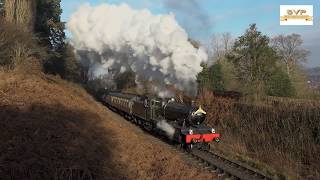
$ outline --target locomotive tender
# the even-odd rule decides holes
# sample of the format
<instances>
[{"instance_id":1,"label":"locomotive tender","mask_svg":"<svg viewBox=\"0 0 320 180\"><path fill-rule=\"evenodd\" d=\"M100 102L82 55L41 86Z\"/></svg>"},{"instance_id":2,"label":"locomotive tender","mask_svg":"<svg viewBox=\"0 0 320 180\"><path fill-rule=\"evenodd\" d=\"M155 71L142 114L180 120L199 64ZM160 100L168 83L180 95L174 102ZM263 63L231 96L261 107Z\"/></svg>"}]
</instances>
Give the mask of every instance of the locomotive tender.
<instances>
[{"instance_id":1,"label":"locomotive tender","mask_svg":"<svg viewBox=\"0 0 320 180\"><path fill-rule=\"evenodd\" d=\"M198 148L209 149L209 142L214 141L218 142L219 140L220 134L216 133L214 128L207 127L204 123L206 116L206 112L200 107L190 106L175 102L172 98L169 102L159 98L150 98L143 96L132 94L113 92L107 92L102 95L102 101L110 108L125 116L128 119L142 126L149 131L164 133L172 139L180 144L185 148L189 150L196 146ZM164 128L161 123L166 123Z\"/></svg>"}]
</instances>

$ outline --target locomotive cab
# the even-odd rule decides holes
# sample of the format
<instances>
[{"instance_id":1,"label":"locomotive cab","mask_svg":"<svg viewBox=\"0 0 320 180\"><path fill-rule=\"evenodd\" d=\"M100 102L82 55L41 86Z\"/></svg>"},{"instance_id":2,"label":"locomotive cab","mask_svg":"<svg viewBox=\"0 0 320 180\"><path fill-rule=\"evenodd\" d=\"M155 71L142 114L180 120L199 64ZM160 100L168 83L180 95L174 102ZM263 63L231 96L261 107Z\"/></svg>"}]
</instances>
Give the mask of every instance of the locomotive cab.
<instances>
[{"instance_id":1,"label":"locomotive cab","mask_svg":"<svg viewBox=\"0 0 320 180\"><path fill-rule=\"evenodd\" d=\"M155 120L159 120L163 119L162 116L162 101L159 99L153 99L150 101L151 109L150 107L151 113L151 119Z\"/></svg>"}]
</instances>

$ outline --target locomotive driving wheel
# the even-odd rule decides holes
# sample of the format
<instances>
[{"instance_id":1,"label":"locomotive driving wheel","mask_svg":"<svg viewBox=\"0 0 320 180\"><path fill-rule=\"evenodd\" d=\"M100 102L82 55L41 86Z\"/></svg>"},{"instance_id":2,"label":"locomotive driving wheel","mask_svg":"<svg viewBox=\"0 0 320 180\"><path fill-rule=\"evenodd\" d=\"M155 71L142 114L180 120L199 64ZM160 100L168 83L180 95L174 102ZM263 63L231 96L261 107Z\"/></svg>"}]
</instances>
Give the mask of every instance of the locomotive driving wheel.
<instances>
[{"instance_id":1,"label":"locomotive driving wheel","mask_svg":"<svg viewBox=\"0 0 320 180\"><path fill-rule=\"evenodd\" d=\"M194 147L195 146L191 143L188 144L187 145L186 143L185 148L187 152L191 152Z\"/></svg>"}]
</instances>

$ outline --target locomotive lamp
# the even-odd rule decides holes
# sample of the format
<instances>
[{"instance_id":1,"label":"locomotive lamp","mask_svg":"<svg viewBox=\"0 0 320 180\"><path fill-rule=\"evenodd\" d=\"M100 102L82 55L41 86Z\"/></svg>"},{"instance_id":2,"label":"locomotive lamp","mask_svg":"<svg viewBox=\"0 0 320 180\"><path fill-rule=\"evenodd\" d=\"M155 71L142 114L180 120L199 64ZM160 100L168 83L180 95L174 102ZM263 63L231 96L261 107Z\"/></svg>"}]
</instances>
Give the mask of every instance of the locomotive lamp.
<instances>
[{"instance_id":1,"label":"locomotive lamp","mask_svg":"<svg viewBox=\"0 0 320 180\"><path fill-rule=\"evenodd\" d=\"M211 130L211 133L215 133L215 129L213 127Z\"/></svg>"},{"instance_id":2,"label":"locomotive lamp","mask_svg":"<svg viewBox=\"0 0 320 180\"><path fill-rule=\"evenodd\" d=\"M193 134L193 130L191 129L189 129L189 134L192 135Z\"/></svg>"}]
</instances>

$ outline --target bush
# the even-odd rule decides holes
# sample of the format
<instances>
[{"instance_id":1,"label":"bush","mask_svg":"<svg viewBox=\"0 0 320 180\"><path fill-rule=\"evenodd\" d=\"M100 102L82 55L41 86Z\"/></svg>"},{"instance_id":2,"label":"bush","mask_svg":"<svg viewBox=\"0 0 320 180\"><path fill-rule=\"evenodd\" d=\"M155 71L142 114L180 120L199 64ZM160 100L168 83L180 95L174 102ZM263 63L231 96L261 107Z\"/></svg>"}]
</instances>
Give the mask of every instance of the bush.
<instances>
[{"instance_id":1,"label":"bush","mask_svg":"<svg viewBox=\"0 0 320 180\"><path fill-rule=\"evenodd\" d=\"M295 91L293 86L289 78L288 74L279 69L279 70L272 74L269 81L267 81L267 94L271 96L288 97L293 97L295 93Z\"/></svg>"},{"instance_id":2,"label":"bush","mask_svg":"<svg viewBox=\"0 0 320 180\"><path fill-rule=\"evenodd\" d=\"M225 89L224 86L224 82L222 70L222 67L220 63L216 63L208 67L207 65L203 65L203 69L197 76L197 81L199 84L199 88L202 89L209 89L215 91L221 91Z\"/></svg>"},{"instance_id":3,"label":"bush","mask_svg":"<svg viewBox=\"0 0 320 180\"><path fill-rule=\"evenodd\" d=\"M62 73L64 78L71 81L76 82L80 82L82 81L80 71L80 63L76 58L73 47L69 44L66 44L66 46L63 53L63 71Z\"/></svg>"},{"instance_id":4,"label":"bush","mask_svg":"<svg viewBox=\"0 0 320 180\"><path fill-rule=\"evenodd\" d=\"M31 32L27 31L23 31L18 25L14 25L6 22L4 20L0 20L0 66L6 69L13 69L19 65L19 64L23 64L23 66L27 65L35 64L39 65L41 63L38 59L43 59L46 55L43 50L43 49L38 46L37 42L37 38Z\"/></svg>"},{"instance_id":5,"label":"bush","mask_svg":"<svg viewBox=\"0 0 320 180\"><path fill-rule=\"evenodd\" d=\"M117 75L116 75L115 79L116 85L118 90L122 90L126 88L134 87L136 85L135 80L135 73L132 71L128 71L121 73Z\"/></svg>"}]
</instances>

